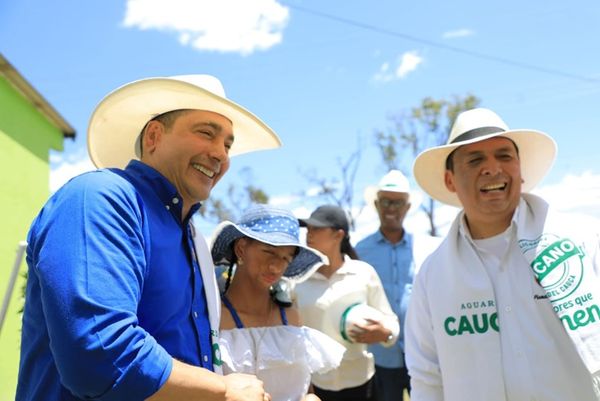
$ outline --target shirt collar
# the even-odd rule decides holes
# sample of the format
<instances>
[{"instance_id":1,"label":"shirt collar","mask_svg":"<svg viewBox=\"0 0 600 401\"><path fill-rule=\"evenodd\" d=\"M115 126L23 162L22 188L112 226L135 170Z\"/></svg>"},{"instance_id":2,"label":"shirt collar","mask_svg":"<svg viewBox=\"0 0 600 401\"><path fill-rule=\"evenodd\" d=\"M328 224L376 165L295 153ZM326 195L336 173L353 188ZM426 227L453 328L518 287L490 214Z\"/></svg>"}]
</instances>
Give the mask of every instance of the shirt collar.
<instances>
[{"instance_id":1,"label":"shirt collar","mask_svg":"<svg viewBox=\"0 0 600 401\"><path fill-rule=\"evenodd\" d=\"M349 266L349 262L352 260L348 255L344 255L344 261L343 265L334 272L331 277L334 277L335 275L356 274ZM316 272L309 277L309 279L328 280L328 278L317 270Z\"/></svg>"},{"instance_id":2,"label":"shirt collar","mask_svg":"<svg viewBox=\"0 0 600 401\"><path fill-rule=\"evenodd\" d=\"M350 264L352 260L348 255L344 255L344 264L334 273L345 274L355 274L355 272L351 269Z\"/></svg>"},{"instance_id":3,"label":"shirt collar","mask_svg":"<svg viewBox=\"0 0 600 401\"><path fill-rule=\"evenodd\" d=\"M148 182L158 197L168 210L181 222L181 219L183 200L172 183L158 171L150 166L138 160L131 160L125 169L131 171L141 179ZM188 214L185 220L186 222L201 206L200 202L192 205Z\"/></svg>"},{"instance_id":4,"label":"shirt collar","mask_svg":"<svg viewBox=\"0 0 600 401\"><path fill-rule=\"evenodd\" d=\"M460 212L458 217L459 221L459 233L470 242L473 243L473 240L466 222L466 216L463 208ZM517 218L520 209L527 207L525 201L521 196L519 204L515 210L512 217L511 222L511 226L507 230L511 228L516 229L518 225Z\"/></svg>"},{"instance_id":5,"label":"shirt collar","mask_svg":"<svg viewBox=\"0 0 600 401\"><path fill-rule=\"evenodd\" d=\"M395 246L399 245L403 245L412 244L412 235L409 233L403 228L403 235L402 239L398 242L393 244L384 236L381 230L382 229L378 229L375 234L375 238L376 242L381 243L387 243Z\"/></svg>"}]
</instances>

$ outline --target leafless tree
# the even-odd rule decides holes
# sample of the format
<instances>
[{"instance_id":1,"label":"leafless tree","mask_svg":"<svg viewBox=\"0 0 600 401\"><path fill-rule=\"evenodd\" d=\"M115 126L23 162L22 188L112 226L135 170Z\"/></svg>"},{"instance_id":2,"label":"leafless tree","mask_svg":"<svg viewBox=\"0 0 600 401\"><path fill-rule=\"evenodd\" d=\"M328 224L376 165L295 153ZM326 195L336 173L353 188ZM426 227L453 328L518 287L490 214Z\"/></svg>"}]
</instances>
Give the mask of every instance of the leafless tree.
<instances>
[{"instance_id":1,"label":"leafless tree","mask_svg":"<svg viewBox=\"0 0 600 401\"><path fill-rule=\"evenodd\" d=\"M452 125L460 112L479 106L480 99L470 94L463 97L455 96L451 100L441 99L437 100L429 97L424 98L419 106L406 111L401 111L388 117L391 127L384 131L375 131L376 142L381 154L383 163L388 169L399 169L408 175L414 160L419 153L428 148L445 144L447 142ZM437 232L435 221L435 213L436 202L428 197L426 201L421 204L422 209L428 217L430 225L430 234L436 236Z\"/></svg>"}]
</instances>

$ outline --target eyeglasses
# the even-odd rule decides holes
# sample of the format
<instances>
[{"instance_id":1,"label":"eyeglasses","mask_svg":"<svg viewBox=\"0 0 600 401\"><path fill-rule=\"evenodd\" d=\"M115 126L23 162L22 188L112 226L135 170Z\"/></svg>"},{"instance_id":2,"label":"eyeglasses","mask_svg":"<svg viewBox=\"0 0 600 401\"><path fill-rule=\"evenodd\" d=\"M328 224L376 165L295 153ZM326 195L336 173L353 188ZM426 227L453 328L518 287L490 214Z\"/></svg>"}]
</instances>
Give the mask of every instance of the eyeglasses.
<instances>
[{"instance_id":1,"label":"eyeglasses","mask_svg":"<svg viewBox=\"0 0 600 401\"><path fill-rule=\"evenodd\" d=\"M392 200L384 198L378 200L378 204L383 208L398 209L405 207L407 205L407 201L403 200Z\"/></svg>"}]
</instances>

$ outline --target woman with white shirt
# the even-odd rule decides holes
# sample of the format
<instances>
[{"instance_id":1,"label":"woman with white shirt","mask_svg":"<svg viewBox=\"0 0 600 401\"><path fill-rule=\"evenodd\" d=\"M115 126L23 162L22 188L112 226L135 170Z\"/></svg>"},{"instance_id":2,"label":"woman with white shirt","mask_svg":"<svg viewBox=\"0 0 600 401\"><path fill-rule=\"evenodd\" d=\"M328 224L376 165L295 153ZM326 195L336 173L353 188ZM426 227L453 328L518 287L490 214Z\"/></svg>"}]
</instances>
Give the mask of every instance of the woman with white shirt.
<instances>
[{"instance_id":1,"label":"woman with white shirt","mask_svg":"<svg viewBox=\"0 0 600 401\"><path fill-rule=\"evenodd\" d=\"M307 227L307 245L325 254L329 260L329 264L322 266L304 282L295 286L294 297L302 320L305 325L322 331L347 348L339 367L326 373L312 375L312 382L315 392L323 401L340 400L376 400L374 381L374 362L373 355L367 351L367 344L378 343L389 346L395 343L399 334L399 326L397 317L392 311L377 273L372 266L357 259L356 254L350 243L348 218L344 210L336 206L326 205L316 209L308 219L300 219L300 225Z\"/></svg>"}]
</instances>

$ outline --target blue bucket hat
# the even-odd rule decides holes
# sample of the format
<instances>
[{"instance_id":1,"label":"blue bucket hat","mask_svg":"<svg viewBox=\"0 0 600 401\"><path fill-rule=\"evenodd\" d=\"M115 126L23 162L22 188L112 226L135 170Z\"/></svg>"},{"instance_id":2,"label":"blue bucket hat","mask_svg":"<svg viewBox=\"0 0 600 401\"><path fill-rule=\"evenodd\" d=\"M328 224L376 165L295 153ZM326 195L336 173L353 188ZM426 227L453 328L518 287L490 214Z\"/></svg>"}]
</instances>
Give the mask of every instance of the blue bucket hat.
<instances>
[{"instance_id":1,"label":"blue bucket hat","mask_svg":"<svg viewBox=\"0 0 600 401\"><path fill-rule=\"evenodd\" d=\"M243 215L238 224L228 221L223 222L216 228L211 241L211 252L213 260L216 265L231 265L234 259L233 242L239 238L246 237L274 246L298 246L298 252L285 271L283 276L296 282L301 282L306 279L323 264L328 262L327 257L316 250L301 244L299 238L299 221L290 211L283 209L261 204L249 208Z\"/></svg>"}]
</instances>

